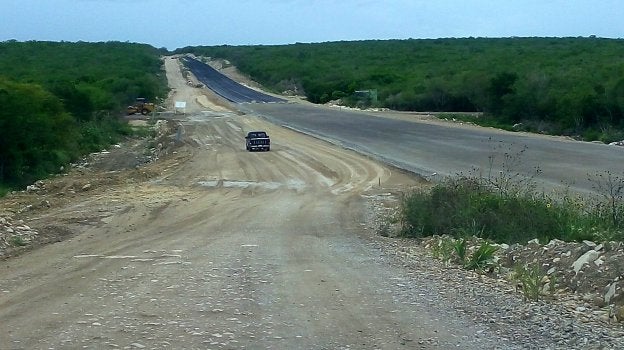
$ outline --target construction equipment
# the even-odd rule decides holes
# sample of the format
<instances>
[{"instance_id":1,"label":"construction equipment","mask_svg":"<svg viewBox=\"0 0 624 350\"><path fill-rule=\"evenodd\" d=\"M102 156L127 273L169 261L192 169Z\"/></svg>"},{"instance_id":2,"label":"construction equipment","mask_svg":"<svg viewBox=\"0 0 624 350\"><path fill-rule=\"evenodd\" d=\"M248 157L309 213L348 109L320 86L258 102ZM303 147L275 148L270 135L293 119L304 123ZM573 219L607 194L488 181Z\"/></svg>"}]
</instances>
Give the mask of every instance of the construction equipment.
<instances>
[{"instance_id":1,"label":"construction equipment","mask_svg":"<svg viewBox=\"0 0 624 350\"><path fill-rule=\"evenodd\" d=\"M155 104L150 102L148 102L146 98L137 98L134 104L130 106L127 107L127 114L130 115L137 113L141 113L142 115L146 115L154 111L155 109Z\"/></svg>"}]
</instances>

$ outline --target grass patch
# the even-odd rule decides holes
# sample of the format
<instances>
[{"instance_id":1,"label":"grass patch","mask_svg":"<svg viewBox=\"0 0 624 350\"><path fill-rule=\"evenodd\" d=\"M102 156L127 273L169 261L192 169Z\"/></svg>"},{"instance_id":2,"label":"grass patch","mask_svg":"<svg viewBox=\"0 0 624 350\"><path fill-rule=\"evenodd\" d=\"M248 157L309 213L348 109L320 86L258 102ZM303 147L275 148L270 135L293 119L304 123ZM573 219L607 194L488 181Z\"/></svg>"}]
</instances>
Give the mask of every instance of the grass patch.
<instances>
[{"instance_id":1,"label":"grass patch","mask_svg":"<svg viewBox=\"0 0 624 350\"><path fill-rule=\"evenodd\" d=\"M459 175L446 179L429 189L412 192L403 197L400 210L401 235L409 237L423 237L435 235L449 235L455 238L474 236L498 243L524 243L536 237L542 244L554 239L570 241L595 240L593 241L624 240L624 174L602 173L589 176L598 198L584 198L567 194L548 195L537 190L535 178L541 171L536 167L533 175L527 175L520 173L520 160L525 148L516 153L507 148L489 157L490 167L485 171L475 170L466 175ZM500 171L493 171L495 164L499 165Z\"/></svg>"},{"instance_id":2,"label":"grass patch","mask_svg":"<svg viewBox=\"0 0 624 350\"><path fill-rule=\"evenodd\" d=\"M472 253L466 262L464 266L466 269L473 270L477 270L484 271L488 268L494 265L494 254L498 248L494 246L487 242L484 242L477 250Z\"/></svg>"},{"instance_id":3,"label":"grass patch","mask_svg":"<svg viewBox=\"0 0 624 350\"><path fill-rule=\"evenodd\" d=\"M446 263L450 262L455 248L455 241L451 238L445 237L436 242L432 247L432 254L435 258L440 259Z\"/></svg>"},{"instance_id":4,"label":"grass patch","mask_svg":"<svg viewBox=\"0 0 624 350\"><path fill-rule=\"evenodd\" d=\"M543 120L524 120L518 123L509 122L500 117L487 114L446 113L441 113L436 115L439 119L456 122L462 122L469 123L484 127L489 127L508 131L538 133L552 135L569 135L576 139L590 142L593 141L599 141L607 144L612 142L624 140L624 132L618 128L613 126L605 125L601 127L593 127L574 132L574 130L565 130L554 123Z\"/></svg>"},{"instance_id":5,"label":"grass patch","mask_svg":"<svg viewBox=\"0 0 624 350\"><path fill-rule=\"evenodd\" d=\"M517 282L526 300L534 301L538 301L542 293L542 284L545 276L537 264L531 264L529 265L519 265L515 266L512 276L512 279ZM554 293L556 282L555 276L549 277L548 288L545 292L549 292L551 295Z\"/></svg>"},{"instance_id":6,"label":"grass patch","mask_svg":"<svg viewBox=\"0 0 624 350\"><path fill-rule=\"evenodd\" d=\"M434 186L431 190L414 192L404 197L401 205L402 225L402 235L410 237L421 237L447 234L459 238L472 235L499 243L524 243L531 239L537 238L544 243L556 238L565 241L623 239L624 224L621 219L624 207L621 203L606 202L587 206L580 198L553 199L545 195L532 195L528 193L514 193L510 195L491 188L473 178L450 179Z\"/></svg>"},{"instance_id":7,"label":"grass patch","mask_svg":"<svg viewBox=\"0 0 624 350\"><path fill-rule=\"evenodd\" d=\"M495 257L495 253L498 249L498 247L488 242L481 243L479 247L475 249L469 249L473 252L468 255L468 241L464 238L457 239L447 236L441 236L431 247L432 255L436 258L441 260L446 263L452 262L460 265L469 270L476 270L482 272L491 271L491 268L496 267Z\"/></svg>"},{"instance_id":8,"label":"grass patch","mask_svg":"<svg viewBox=\"0 0 624 350\"><path fill-rule=\"evenodd\" d=\"M467 242L465 238L463 238L455 241L453 245L453 249L457 257L457 258L461 264L464 264L466 260L466 254Z\"/></svg>"},{"instance_id":9,"label":"grass patch","mask_svg":"<svg viewBox=\"0 0 624 350\"><path fill-rule=\"evenodd\" d=\"M568 223L576 215L568 207L554 206L549 199L517 195L510 196L499 193L472 179L462 178L448 180L435 186L429 191L414 192L404 198L401 209L403 220L402 232L405 236L414 237L448 234L457 238L470 234L500 243L512 243L525 242L529 239L537 238L541 241L547 241L553 238L579 240L590 238L575 230Z\"/></svg>"},{"instance_id":10,"label":"grass patch","mask_svg":"<svg viewBox=\"0 0 624 350\"><path fill-rule=\"evenodd\" d=\"M147 125L140 125L138 126L132 126L131 130L133 136L143 138L152 138L156 136L156 131L155 131L153 126Z\"/></svg>"}]
</instances>

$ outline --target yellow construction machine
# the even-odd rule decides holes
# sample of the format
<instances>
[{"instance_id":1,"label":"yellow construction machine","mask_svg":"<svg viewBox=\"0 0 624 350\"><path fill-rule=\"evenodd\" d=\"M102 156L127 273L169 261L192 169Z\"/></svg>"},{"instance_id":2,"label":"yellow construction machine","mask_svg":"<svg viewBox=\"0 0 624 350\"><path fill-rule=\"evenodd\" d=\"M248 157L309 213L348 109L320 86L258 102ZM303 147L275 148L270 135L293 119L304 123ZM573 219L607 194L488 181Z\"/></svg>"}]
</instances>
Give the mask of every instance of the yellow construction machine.
<instances>
[{"instance_id":1,"label":"yellow construction machine","mask_svg":"<svg viewBox=\"0 0 624 350\"><path fill-rule=\"evenodd\" d=\"M146 115L153 112L155 109L155 104L150 102L148 102L146 98L137 98L134 104L130 106L127 107L127 114L130 115L137 113L141 113L142 115Z\"/></svg>"}]
</instances>

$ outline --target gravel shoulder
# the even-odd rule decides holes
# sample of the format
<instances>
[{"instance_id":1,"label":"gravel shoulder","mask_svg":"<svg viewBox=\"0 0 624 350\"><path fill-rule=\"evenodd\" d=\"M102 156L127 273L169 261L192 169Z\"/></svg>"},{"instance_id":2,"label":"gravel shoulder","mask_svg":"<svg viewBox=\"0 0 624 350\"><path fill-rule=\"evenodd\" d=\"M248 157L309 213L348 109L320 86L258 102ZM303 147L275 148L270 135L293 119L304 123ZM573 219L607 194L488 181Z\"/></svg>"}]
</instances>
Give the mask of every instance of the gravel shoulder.
<instances>
[{"instance_id":1,"label":"gravel shoulder","mask_svg":"<svg viewBox=\"0 0 624 350\"><path fill-rule=\"evenodd\" d=\"M189 86L175 59L164 59L172 91L168 105L179 99L188 102L186 111L160 123L158 139L137 141L97 155L60 177L39 183L38 188L9 196L0 202L0 217L37 232L32 248L6 252L0 271L0 349L124 348L177 349L550 349L615 349L624 347L620 325L582 320L557 302L527 303L510 284L439 263L417 242L378 236L380 220L406 190L427 186L420 179L357 154L254 117L241 114L205 90ZM255 153L245 152L243 134L250 129L266 129L273 141L271 152ZM150 159L136 164L126 160L137 160L149 143Z\"/></svg>"}]
</instances>

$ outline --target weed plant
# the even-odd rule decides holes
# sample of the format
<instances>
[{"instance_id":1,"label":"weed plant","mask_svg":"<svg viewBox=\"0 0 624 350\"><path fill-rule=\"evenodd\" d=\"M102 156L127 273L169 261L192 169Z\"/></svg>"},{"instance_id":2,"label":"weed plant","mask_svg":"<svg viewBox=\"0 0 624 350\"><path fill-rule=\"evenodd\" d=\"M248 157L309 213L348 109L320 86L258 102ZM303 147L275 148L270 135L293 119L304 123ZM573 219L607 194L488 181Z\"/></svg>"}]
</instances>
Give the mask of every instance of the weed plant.
<instances>
[{"instance_id":1,"label":"weed plant","mask_svg":"<svg viewBox=\"0 0 624 350\"><path fill-rule=\"evenodd\" d=\"M488 268L494 265L494 254L498 248L485 241L477 250L472 253L466 262L464 266L466 269L473 270L477 270L484 271Z\"/></svg>"},{"instance_id":2,"label":"weed plant","mask_svg":"<svg viewBox=\"0 0 624 350\"><path fill-rule=\"evenodd\" d=\"M540 296L540 288L543 275L541 271L537 265L517 265L514 270L512 278L518 283L525 298L525 299L533 301L538 301ZM552 285L550 289L554 289Z\"/></svg>"},{"instance_id":3,"label":"weed plant","mask_svg":"<svg viewBox=\"0 0 624 350\"><path fill-rule=\"evenodd\" d=\"M451 238L445 237L441 239L436 243L432 247L432 253L434 257L441 260L446 263L452 259L452 255L455 248L455 241Z\"/></svg>"},{"instance_id":4,"label":"weed plant","mask_svg":"<svg viewBox=\"0 0 624 350\"><path fill-rule=\"evenodd\" d=\"M18 236L12 236L10 240L11 245L17 247L21 247L27 245L27 244L22 237Z\"/></svg>"},{"instance_id":5,"label":"weed plant","mask_svg":"<svg viewBox=\"0 0 624 350\"><path fill-rule=\"evenodd\" d=\"M597 173L589 178L593 185L593 189L602 197L603 201L599 205L602 216L614 227L621 227L624 223L624 175L618 175L608 171L603 173Z\"/></svg>"},{"instance_id":6,"label":"weed plant","mask_svg":"<svg viewBox=\"0 0 624 350\"><path fill-rule=\"evenodd\" d=\"M463 238L455 241L453 245L454 251L460 263L464 264L466 260L466 250L467 242L465 238Z\"/></svg>"},{"instance_id":7,"label":"weed plant","mask_svg":"<svg viewBox=\"0 0 624 350\"><path fill-rule=\"evenodd\" d=\"M432 247L432 255L436 258L441 260L446 263L451 262L452 261L461 265L466 269L484 271L495 265L494 254L498 248L487 241L483 243L477 249L468 256L467 255L467 241L465 238L455 239L445 236L438 240Z\"/></svg>"}]
</instances>

